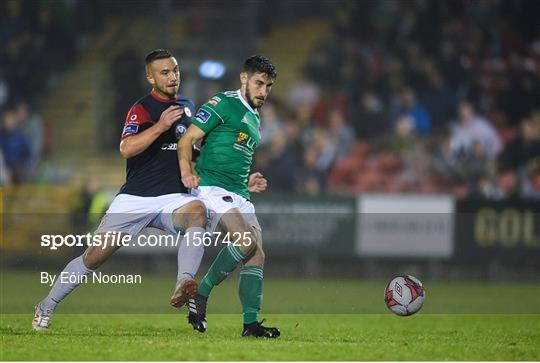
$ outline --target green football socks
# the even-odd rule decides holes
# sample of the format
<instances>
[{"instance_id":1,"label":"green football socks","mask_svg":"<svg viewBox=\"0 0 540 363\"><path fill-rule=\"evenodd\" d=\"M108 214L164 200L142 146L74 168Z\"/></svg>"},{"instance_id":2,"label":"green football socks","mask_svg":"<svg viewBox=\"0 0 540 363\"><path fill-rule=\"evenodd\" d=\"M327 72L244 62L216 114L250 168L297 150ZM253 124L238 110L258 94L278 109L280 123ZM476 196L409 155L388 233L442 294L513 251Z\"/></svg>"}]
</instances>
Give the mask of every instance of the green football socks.
<instances>
[{"instance_id":1,"label":"green football socks","mask_svg":"<svg viewBox=\"0 0 540 363\"><path fill-rule=\"evenodd\" d=\"M212 289L224 280L236 267L246 257L240 249L236 246L230 244L221 250L205 276L202 280L199 286L199 294L203 296L208 297Z\"/></svg>"},{"instance_id":2,"label":"green football socks","mask_svg":"<svg viewBox=\"0 0 540 363\"><path fill-rule=\"evenodd\" d=\"M249 324L258 320L258 313L260 311L263 293L263 269L259 266L244 266L240 272L239 289L239 295L243 310L243 320L244 324Z\"/></svg>"}]
</instances>

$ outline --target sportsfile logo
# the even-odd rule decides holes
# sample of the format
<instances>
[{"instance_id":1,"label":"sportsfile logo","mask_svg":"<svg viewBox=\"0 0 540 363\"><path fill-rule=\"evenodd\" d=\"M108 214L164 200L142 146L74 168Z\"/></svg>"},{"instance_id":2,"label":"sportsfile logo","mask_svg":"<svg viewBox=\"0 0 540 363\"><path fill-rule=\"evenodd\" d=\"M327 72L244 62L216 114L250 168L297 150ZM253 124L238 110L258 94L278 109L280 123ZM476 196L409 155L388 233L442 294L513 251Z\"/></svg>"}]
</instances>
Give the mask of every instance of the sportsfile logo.
<instances>
[{"instance_id":1,"label":"sportsfile logo","mask_svg":"<svg viewBox=\"0 0 540 363\"><path fill-rule=\"evenodd\" d=\"M45 247L55 251L61 247L88 247L92 246L104 249L109 246L124 247L134 246L147 247L177 247L183 237L181 234L149 235L140 234L134 237L128 234L124 234L114 231L108 231L102 234L97 234L93 235L89 233L77 235L71 234L64 235L54 234L45 234L41 236L41 247Z\"/></svg>"},{"instance_id":2,"label":"sportsfile logo","mask_svg":"<svg viewBox=\"0 0 540 363\"><path fill-rule=\"evenodd\" d=\"M209 232L193 232L187 235L181 233L171 234L141 234L134 236L115 231L107 231L107 232L93 235L89 233L77 235L71 234L64 235L56 234L45 234L41 236L41 246L52 250L57 250L62 247L97 247L105 250L108 246L125 247L177 247L185 236L187 245L209 247L224 244L238 247L252 245L254 238L250 231L242 232L223 233L219 231Z\"/></svg>"}]
</instances>

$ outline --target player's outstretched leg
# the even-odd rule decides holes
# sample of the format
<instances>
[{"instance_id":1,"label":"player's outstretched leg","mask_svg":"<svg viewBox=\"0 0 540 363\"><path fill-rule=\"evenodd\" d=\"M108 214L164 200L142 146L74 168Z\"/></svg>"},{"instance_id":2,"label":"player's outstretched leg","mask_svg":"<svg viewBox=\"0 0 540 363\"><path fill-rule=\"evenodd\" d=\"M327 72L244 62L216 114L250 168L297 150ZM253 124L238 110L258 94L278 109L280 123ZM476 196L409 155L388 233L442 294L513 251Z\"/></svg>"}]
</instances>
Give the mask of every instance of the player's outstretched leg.
<instances>
[{"instance_id":1,"label":"player's outstretched leg","mask_svg":"<svg viewBox=\"0 0 540 363\"><path fill-rule=\"evenodd\" d=\"M101 246L91 246L86 250L84 254L70 261L63 270L57 277L56 281L49 293L43 300L36 305L32 325L33 329L37 331L44 331L48 329L52 319L52 315L58 304L76 288L83 280L83 276L89 275L111 256L119 247L116 245L111 245L107 244L105 248ZM76 279L72 278L68 278L75 275Z\"/></svg>"},{"instance_id":2,"label":"player's outstretched leg","mask_svg":"<svg viewBox=\"0 0 540 363\"><path fill-rule=\"evenodd\" d=\"M192 201L177 209L173 213L173 224L178 234L185 232L179 247L177 257L178 269L176 286L170 302L172 307L179 308L186 304L188 298L196 296L198 289L198 285L194 278L200 265L204 252L204 245L202 242L206 224L207 224L206 209L203 203L199 201Z\"/></svg>"},{"instance_id":3,"label":"player's outstretched leg","mask_svg":"<svg viewBox=\"0 0 540 363\"><path fill-rule=\"evenodd\" d=\"M280 329L273 327L266 327L262 325L263 321L258 322L259 313L262 304L263 292L263 268L265 259L265 255L262 246L262 236L260 230L254 230L254 236L257 243L257 249L253 255L245 264L240 272L239 287L238 291L243 311L243 327L242 336L247 337L251 336L255 337L272 338L276 338L280 336Z\"/></svg>"},{"instance_id":4,"label":"player's outstretched leg","mask_svg":"<svg viewBox=\"0 0 540 363\"><path fill-rule=\"evenodd\" d=\"M253 239L238 245L231 243L224 247L219 253L199 285L199 292L195 297L188 300L189 313L188 320L191 325L198 331L203 332L206 330L206 308L207 300L213 288L221 283L237 266L241 262L254 253L256 247L256 243ZM237 208L235 208L222 215L220 224L223 232L231 231L243 233L251 233L251 229Z\"/></svg>"}]
</instances>

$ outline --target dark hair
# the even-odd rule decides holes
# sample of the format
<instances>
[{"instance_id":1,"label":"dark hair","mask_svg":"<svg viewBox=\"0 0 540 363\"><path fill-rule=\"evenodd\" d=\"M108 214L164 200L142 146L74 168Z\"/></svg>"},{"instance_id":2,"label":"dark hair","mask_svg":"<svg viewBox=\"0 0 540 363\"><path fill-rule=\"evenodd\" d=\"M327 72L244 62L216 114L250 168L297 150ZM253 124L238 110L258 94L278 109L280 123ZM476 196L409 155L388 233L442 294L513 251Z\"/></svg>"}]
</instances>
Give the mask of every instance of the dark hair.
<instances>
[{"instance_id":1,"label":"dark hair","mask_svg":"<svg viewBox=\"0 0 540 363\"><path fill-rule=\"evenodd\" d=\"M242 71L249 73L265 73L268 77L273 79L277 77L277 72L272 62L267 58L263 56L259 55L253 55L246 59Z\"/></svg>"},{"instance_id":2,"label":"dark hair","mask_svg":"<svg viewBox=\"0 0 540 363\"><path fill-rule=\"evenodd\" d=\"M172 55L168 50L162 49L155 49L145 57L145 64L148 65L154 61L160 59L164 59L173 57L172 56Z\"/></svg>"}]
</instances>

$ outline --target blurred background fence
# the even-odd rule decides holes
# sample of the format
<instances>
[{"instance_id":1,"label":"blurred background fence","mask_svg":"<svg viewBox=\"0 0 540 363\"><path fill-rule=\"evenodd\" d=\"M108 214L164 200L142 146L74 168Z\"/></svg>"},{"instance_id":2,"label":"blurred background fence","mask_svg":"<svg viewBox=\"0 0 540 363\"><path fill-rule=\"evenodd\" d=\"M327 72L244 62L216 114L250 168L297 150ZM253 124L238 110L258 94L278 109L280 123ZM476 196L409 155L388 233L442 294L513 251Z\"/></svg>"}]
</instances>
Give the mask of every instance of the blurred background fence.
<instances>
[{"instance_id":1,"label":"blurred background fence","mask_svg":"<svg viewBox=\"0 0 540 363\"><path fill-rule=\"evenodd\" d=\"M156 48L169 48L179 60L182 79L181 92L199 105L217 90L237 88L239 68L247 55L260 52L273 60L280 74L268 102L262 110L262 143L256 155L254 170L263 172L270 184L267 193L253 198L263 227L269 256L268 273L304 276L386 276L393 273L410 272L433 278L538 278L540 243L540 7L537 1L517 0L469 1L175 1L7 1L0 3L0 174L2 218L2 265L12 268L60 267L67 256L79 251L48 254L39 247L38 237L45 229L68 233L92 229L125 178L125 163L117 151L123 121L130 106L149 90L144 77L144 55ZM173 252L132 254L127 251L114 258L159 272L174 270Z\"/></svg>"}]
</instances>

